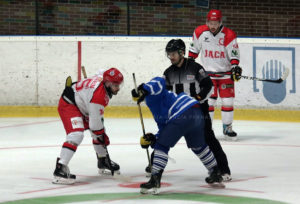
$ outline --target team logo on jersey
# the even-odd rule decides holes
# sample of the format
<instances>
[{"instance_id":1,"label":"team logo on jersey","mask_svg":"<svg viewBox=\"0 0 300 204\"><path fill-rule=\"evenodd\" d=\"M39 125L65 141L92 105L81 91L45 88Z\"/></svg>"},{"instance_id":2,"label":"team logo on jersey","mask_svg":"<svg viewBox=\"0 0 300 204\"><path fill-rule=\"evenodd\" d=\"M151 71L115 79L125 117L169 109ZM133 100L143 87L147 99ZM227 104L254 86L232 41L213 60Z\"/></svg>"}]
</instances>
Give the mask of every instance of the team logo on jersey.
<instances>
[{"instance_id":1,"label":"team logo on jersey","mask_svg":"<svg viewBox=\"0 0 300 204\"><path fill-rule=\"evenodd\" d=\"M233 88L235 86L232 84L221 84L221 89ZM231 90L231 92L232 92L232 91Z\"/></svg>"},{"instance_id":2,"label":"team logo on jersey","mask_svg":"<svg viewBox=\"0 0 300 204\"><path fill-rule=\"evenodd\" d=\"M204 42L210 42L208 37L204 37Z\"/></svg>"},{"instance_id":3,"label":"team logo on jersey","mask_svg":"<svg viewBox=\"0 0 300 204\"><path fill-rule=\"evenodd\" d=\"M193 75L187 75L187 80L194 80L195 78L195 76Z\"/></svg>"},{"instance_id":4,"label":"team logo on jersey","mask_svg":"<svg viewBox=\"0 0 300 204\"><path fill-rule=\"evenodd\" d=\"M276 104L280 104L286 97L288 92L290 95L296 93L295 65L295 47L253 47L253 76L266 79L276 80L282 77L288 67L290 70L290 74L286 80L280 83L273 83L262 81L264 82L253 81L253 91L258 92L262 91L264 97L269 103ZM289 102L293 104L293 101Z\"/></svg>"},{"instance_id":5,"label":"team logo on jersey","mask_svg":"<svg viewBox=\"0 0 300 204\"><path fill-rule=\"evenodd\" d=\"M103 115L104 114L104 110L102 109L100 109L100 115Z\"/></svg>"},{"instance_id":6,"label":"team logo on jersey","mask_svg":"<svg viewBox=\"0 0 300 204\"><path fill-rule=\"evenodd\" d=\"M224 38L220 38L219 41L219 45L224 45Z\"/></svg>"},{"instance_id":7,"label":"team logo on jersey","mask_svg":"<svg viewBox=\"0 0 300 204\"><path fill-rule=\"evenodd\" d=\"M72 119L71 117L71 121L72 127L73 129L84 128L83 121L81 117L73 117Z\"/></svg>"},{"instance_id":8,"label":"team logo on jersey","mask_svg":"<svg viewBox=\"0 0 300 204\"><path fill-rule=\"evenodd\" d=\"M232 50L232 57L234 57L238 56L238 51L236 50Z\"/></svg>"},{"instance_id":9,"label":"team logo on jersey","mask_svg":"<svg viewBox=\"0 0 300 204\"><path fill-rule=\"evenodd\" d=\"M225 53L222 51L205 50L205 54L204 57L209 58L225 58Z\"/></svg>"}]
</instances>

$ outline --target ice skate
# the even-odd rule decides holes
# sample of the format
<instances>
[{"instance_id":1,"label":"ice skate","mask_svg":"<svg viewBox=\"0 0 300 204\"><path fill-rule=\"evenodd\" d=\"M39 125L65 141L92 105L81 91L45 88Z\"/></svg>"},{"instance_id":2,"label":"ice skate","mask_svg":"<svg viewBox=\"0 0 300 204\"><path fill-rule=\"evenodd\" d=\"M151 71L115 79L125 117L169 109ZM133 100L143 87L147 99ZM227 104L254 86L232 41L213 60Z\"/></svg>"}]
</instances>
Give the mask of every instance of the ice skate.
<instances>
[{"instance_id":1,"label":"ice skate","mask_svg":"<svg viewBox=\"0 0 300 204\"><path fill-rule=\"evenodd\" d=\"M163 170L162 172L162 169L159 173L152 175L151 176L150 180L146 183L141 184L140 187L141 188L140 193L145 194L151 194L155 195L160 193L159 192L161 184L161 178Z\"/></svg>"},{"instance_id":2,"label":"ice skate","mask_svg":"<svg viewBox=\"0 0 300 204\"><path fill-rule=\"evenodd\" d=\"M226 173L222 174L223 183L224 182L228 182L232 180L232 178L230 174Z\"/></svg>"},{"instance_id":3,"label":"ice skate","mask_svg":"<svg viewBox=\"0 0 300 204\"><path fill-rule=\"evenodd\" d=\"M110 166L108 162L108 157L101 157L103 158L98 157L98 169L99 169L98 171L100 175L112 175L111 172ZM114 172L114 174L120 174L120 166L116 163L111 160L111 166Z\"/></svg>"},{"instance_id":4,"label":"ice skate","mask_svg":"<svg viewBox=\"0 0 300 204\"><path fill-rule=\"evenodd\" d=\"M54 175L54 179L52 181L53 184L74 184L76 179L76 175L71 174L69 170L68 166L67 166L63 164L58 163L59 159L57 157L56 168L53 174Z\"/></svg>"},{"instance_id":5,"label":"ice skate","mask_svg":"<svg viewBox=\"0 0 300 204\"><path fill-rule=\"evenodd\" d=\"M231 124L227 125L223 124L223 133L225 137L226 140L231 141L236 141L237 139L237 134L236 132L232 130L232 126Z\"/></svg>"},{"instance_id":6,"label":"ice skate","mask_svg":"<svg viewBox=\"0 0 300 204\"><path fill-rule=\"evenodd\" d=\"M209 178L208 176L205 180L211 187L218 188L225 188L225 186L222 181L223 181L223 179L219 169L217 168L219 167L215 167L210 173Z\"/></svg>"}]
</instances>

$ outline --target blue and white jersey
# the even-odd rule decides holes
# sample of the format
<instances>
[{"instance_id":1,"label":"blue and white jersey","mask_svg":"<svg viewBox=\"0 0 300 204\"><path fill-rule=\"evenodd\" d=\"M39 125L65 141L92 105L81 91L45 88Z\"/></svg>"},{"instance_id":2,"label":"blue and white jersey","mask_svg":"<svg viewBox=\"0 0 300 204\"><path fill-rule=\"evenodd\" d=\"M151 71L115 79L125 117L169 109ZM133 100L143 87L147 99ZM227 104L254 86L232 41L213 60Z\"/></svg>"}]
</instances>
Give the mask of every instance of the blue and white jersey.
<instances>
[{"instance_id":1,"label":"blue and white jersey","mask_svg":"<svg viewBox=\"0 0 300 204\"><path fill-rule=\"evenodd\" d=\"M167 90L165 86L165 79L161 77L154 77L150 82L143 84L143 88L148 91L149 94L145 97L145 101L150 110L151 111L160 131L169 121L181 115L183 112L199 102L198 101L182 92L178 96L177 94Z\"/></svg>"}]
</instances>

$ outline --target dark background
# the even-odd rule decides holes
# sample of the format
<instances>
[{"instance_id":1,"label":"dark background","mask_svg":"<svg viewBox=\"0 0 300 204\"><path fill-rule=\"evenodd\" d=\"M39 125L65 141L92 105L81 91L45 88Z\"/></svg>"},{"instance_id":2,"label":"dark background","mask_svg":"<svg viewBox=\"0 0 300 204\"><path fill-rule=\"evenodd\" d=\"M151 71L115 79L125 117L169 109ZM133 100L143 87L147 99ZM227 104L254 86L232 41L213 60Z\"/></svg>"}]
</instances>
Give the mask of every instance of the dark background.
<instances>
[{"instance_id":1,"label":"dark background","mask_svg":"<svg viewBox=\"0 0 300 204\"><path fill-rule=\"evenodd\" d=\"M160 35L191 36L196 26L205 24L206 14L211 9L220 9L223 14L223 24L236 32L238 36L265 37L300 37L300 0L209 0L188 0L184 1L178 0L139 0L135 1L127 0L122 1L98 0L0 0L0 35ZM209 2L209 7L205 7Z\"/></svg>"}]
</instances>

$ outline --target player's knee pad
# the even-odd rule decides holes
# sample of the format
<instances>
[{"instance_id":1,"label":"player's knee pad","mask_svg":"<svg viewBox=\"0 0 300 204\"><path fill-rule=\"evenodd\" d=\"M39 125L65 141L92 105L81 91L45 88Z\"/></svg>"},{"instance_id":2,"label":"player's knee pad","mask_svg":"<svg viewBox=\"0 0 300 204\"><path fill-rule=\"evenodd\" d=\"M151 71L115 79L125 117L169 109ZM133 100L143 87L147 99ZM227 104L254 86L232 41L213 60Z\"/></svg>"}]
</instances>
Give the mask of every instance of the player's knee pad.
<instances>
[{"instance_id":1,"label":"player's knee pad","mask_svg":"<svg viewBox=\"0 0 300 204\"><path fill-rule=\"evenodd\" d=\"M209 98L208 101L209 106L215 106L217 99L218 98Z\"/></svg>"},{"instance_id":2,"label":"player's knee pad","mask_svg":"<svg viewBox=\"0 0 300 204\"><path fill-rule=\"evenodd\" d=\"M72 144L78 146L80 145L82 141L84 136L83 133L84 132L80 132L78 131L76 132L72 132L67 135L66 140L67 142Z\"/></svg>"},{"instance_id":3,"label":"player's knee pad","mask_svg":"<svg viewBox=\"0 0 300 204\"><path fill-rule=\"evenodd\" d=\"M228 98L221 98L222 106L227 107L233 107L234 103L234 98L232 97Z\"/></svg>"}]
</instances>

